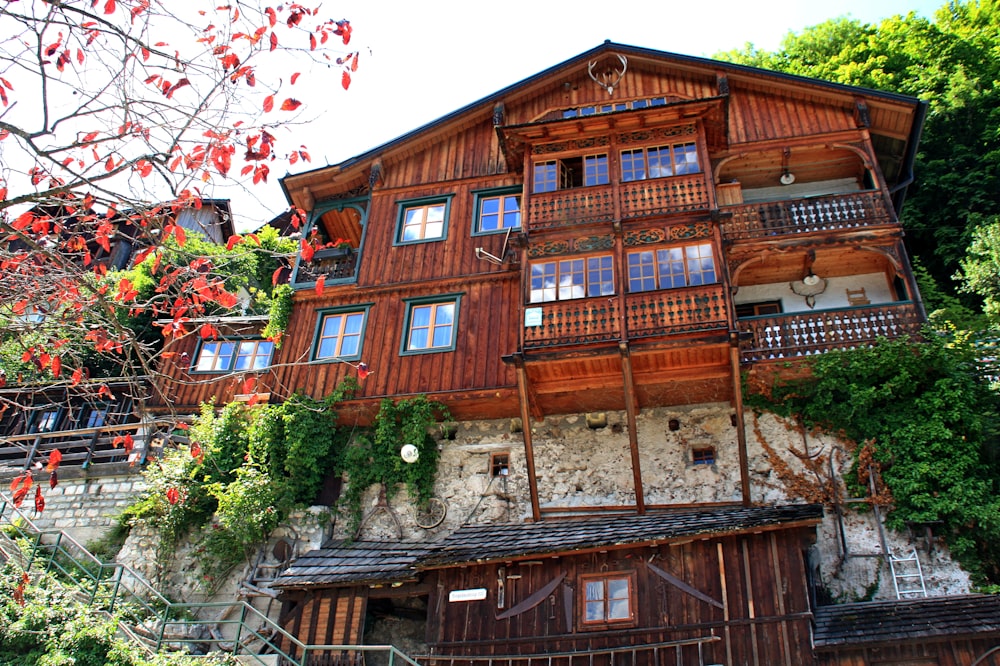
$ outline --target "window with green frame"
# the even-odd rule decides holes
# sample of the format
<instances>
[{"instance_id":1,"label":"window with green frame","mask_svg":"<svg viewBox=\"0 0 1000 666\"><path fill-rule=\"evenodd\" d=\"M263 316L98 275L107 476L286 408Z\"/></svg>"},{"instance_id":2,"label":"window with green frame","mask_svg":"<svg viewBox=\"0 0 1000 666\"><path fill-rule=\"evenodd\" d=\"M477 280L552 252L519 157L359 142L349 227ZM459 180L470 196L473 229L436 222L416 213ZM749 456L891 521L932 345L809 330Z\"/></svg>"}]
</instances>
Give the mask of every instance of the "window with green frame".
<instances>
[{"instance_id":1,"label":"window with green frame","mask_svg":"<svg viewBox=\"0 0 1000 666\"><path fill-rule=\"evenodd\" d=\"M260 339L248 339L244 340L224 340L206 341L202 343L192 367L192 372L201 373L216 373L253 371L267 369L270 365L275 343L271 341Z\"/></svg>"},{"instance_id":2,"label":"window with green frame","mask_svg":"<svg viewBox=\"0 0 1000 666\"><path fill-rule=\"evenodd\" d=\"M447 351L455 349L460 296L455 295L442 297L415 299L407 301L404 335L401 353L408 354Z\"/></svg>"},{"instance_id":3,"label":"window with green frame","mask_svg":"<svg viewBox=\"0 0 1000 666\"><path fill-rule=\"evenodd\" d=\"M521 228L521 187L498 190L483 191L475 193L475 217L473 227L473 235L496 233L511 229Z\"/></svg>"},{"instance_id":4,"label":"window with green frame","mask_svg":"<svg viewBox=\"0 0 1000 666\"><path fill-rule=\"evenodd\" d=\"M650 250L631 252L627 255L629 292L633 293L638 292L710 284L718 281L711 243L703 243Z\"/></svg>"},{"instance_id":5,"label":"window with green frame","mask_svg":"<svg viewBox=\"0 0 1000 666\"><path fill-rule=\"evenodd\" d=\"M402 244L440 240L446 238L450 205L451 195L446 196L400 202L395 243Z\"/></svg>"},{"instance_id":6,"label":"window with green frame","mask_svg":"<svg viewBox=\"0 0 1000 666\"><path fill-rule=\"evenodd\" d=\"M615 294L615 284L612 255L600 255L590 257L544 262L532 262L530 269L529 302L534 303L610 295Z\"/></svg>"},{"instance_id":7,"label":"window with green frame","mask_svg":"<svg viewBox=\"0 0 1000 666\"><path fill-rule=\"evenodd\" d=\"M368 308L351 307L320 311L317 326L317 330L313 356L314 360L360 360Z\"/></svg>"}]
</instances>

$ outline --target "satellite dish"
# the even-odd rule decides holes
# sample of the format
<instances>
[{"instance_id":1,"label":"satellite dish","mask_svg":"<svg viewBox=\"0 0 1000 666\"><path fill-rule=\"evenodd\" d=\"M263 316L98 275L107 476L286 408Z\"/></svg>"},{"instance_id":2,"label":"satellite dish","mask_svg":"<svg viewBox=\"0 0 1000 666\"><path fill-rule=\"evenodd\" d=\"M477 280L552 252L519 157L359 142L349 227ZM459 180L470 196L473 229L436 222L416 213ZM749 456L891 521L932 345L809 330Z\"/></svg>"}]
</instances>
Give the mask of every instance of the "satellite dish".
<instances>
[{"instance_id":1,"label":"satellite dish","mask_svg":"<svg viewBox=\"0 0 1000 666\"><path fill-rule=\"evenodd\" d=\"M402 447L400 454L404 462L412 464L418 460L419 456L419 450L415 445L407 444Z\"/></svg>"}]
</instances>

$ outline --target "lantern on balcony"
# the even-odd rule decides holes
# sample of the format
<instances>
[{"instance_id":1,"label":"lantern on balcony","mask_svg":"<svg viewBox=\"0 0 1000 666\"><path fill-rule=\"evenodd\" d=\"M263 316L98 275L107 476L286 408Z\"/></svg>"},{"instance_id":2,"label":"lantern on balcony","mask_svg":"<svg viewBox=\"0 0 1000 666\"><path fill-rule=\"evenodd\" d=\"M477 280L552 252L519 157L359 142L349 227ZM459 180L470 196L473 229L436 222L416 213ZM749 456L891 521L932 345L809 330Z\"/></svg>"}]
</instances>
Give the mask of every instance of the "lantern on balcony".
<instances>
[{"instance_id":1,"label":"lantern on balcony","mask_svg":"<svg viewBox=\"0 0 1000 666\"><path fill-rule=\"evenodd\" d=\"M815 297L825 291L827 286L827 280L816 275L810 270L801 280L790 282L789 286L792 292L799 296L803 296L807 305L811 309L815 307Z\"/></svg>"}]
</instances>

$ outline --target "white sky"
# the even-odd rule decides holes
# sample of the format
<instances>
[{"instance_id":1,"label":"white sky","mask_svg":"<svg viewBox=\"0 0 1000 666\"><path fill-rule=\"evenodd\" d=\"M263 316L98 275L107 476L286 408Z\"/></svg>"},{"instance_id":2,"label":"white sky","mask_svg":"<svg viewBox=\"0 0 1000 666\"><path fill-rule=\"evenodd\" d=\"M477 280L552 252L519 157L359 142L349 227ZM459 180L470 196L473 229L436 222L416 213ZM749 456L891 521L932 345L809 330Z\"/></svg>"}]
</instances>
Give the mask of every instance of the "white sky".
<instances>
[{"instance_id":1,"label":"white sky","mask_svg":"<svg viewBox=\"0 0 1000 666\"><path fill-rule=\"evenodd\" d=\"M707 56L751 42L760 49L775 50L788 31L797 32L831 18L846 16L868 23L911 11L930 18L945 0L781 0L635 0L504 0L496 3L479 0L357 0L349 2L327 0L320 11L328 18L349 18L354 29L350 48L361 50L360 67L348 92L341 89L339 69L305 71L297 87L307 109L303 119L308 122L289 135L277 134L286 151L305 143L313 162L292 167L297 172L341 162L608 41L694 56ZM219 189L209 195L231 198L239 228L257 227L288 206L277 180L282 170L275 170L269 183L249 193Z\"/></svg>"}]
</instances>

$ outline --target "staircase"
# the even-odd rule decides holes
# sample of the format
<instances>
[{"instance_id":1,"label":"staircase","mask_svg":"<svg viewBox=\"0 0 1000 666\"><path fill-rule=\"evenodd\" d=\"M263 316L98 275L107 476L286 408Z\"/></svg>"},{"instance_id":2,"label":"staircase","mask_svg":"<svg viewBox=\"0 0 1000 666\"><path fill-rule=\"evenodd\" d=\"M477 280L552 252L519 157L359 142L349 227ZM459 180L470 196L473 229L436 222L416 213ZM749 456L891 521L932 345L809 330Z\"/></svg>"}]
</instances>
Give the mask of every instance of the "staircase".
<instances>
[{"instance_id":1,"label":"staircase","mask_svg":"<svg viewBox=\"0 0 1000 666\"><path fill-rule=\"evenodd\" d=\"M0 492L0 563L13 560L28 574L50 574L59 584L73 588L84 603L101 612L112 613L118 608L127 607L129 622L119 621L121 636L152 654L210 646L211 651L235 655L244 663L265 666L318 666L342 654L382 653L381 660L392 666L421 666L392 646L306 645L283 629L267 616L245 601L210 603L178 603L170 601L134 570L120 563L102 561L64 532L40 530L29 517L15 507L8 496ZM202 619L210 614L215 620Z\"/></svg>"}]
</instances>

